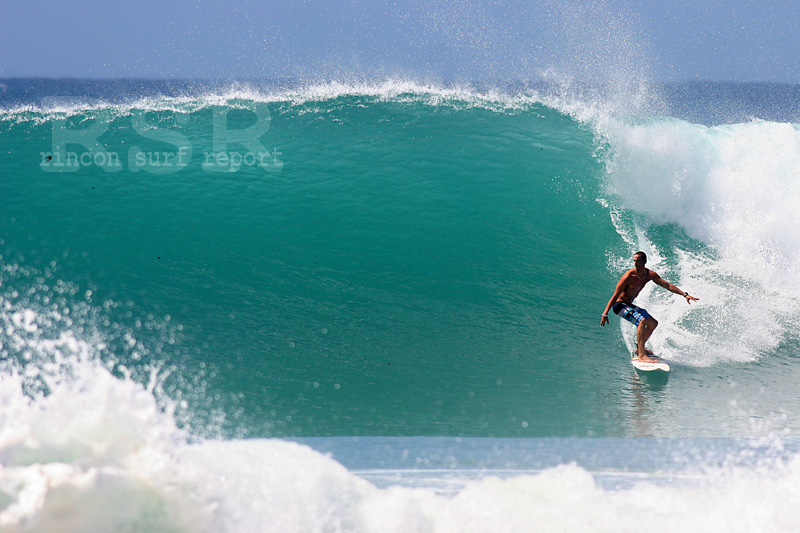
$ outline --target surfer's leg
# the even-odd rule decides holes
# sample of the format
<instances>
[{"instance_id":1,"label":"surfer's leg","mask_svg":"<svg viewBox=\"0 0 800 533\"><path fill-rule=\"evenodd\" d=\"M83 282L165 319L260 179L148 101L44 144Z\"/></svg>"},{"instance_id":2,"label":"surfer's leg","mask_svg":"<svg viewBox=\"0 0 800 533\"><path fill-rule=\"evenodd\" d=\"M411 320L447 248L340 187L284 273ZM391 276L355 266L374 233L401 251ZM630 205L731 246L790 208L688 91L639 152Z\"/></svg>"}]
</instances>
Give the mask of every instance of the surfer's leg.
<instances>
[{"instance_id":1,"label":"surfer's leg","mask_svg":"<svg viewBox=\"0 0 800 533\"><path fill-rule=\"evenodd\" d=\"M659 323L651 317L647 317L638 324L637 333L638 347L637 352L638 360L645 362L653 362L656 361L648 356L645 346L646 341L648 340Z\"/></svg>"}]
</instances>

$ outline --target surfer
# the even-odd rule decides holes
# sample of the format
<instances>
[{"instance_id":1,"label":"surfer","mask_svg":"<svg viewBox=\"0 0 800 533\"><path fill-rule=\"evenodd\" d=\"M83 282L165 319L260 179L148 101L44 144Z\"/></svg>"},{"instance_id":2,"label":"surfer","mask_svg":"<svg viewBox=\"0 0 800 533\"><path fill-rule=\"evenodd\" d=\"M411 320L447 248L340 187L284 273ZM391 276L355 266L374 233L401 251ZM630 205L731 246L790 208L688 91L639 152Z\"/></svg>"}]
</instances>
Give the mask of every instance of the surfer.
<instances>
[{"instance_id":1,"label":"surfer","mask_svg":"<svg viewBox=\"0 0 800 533\"><path fill-rule=\"evenodd\" d=\"M646 284L650 281L676 294L682 295L688 303L699 300L663 279L655 272L644 267L647 260L645 252L639 251L633 255L634 268L627 271L618 282L614 293L607 305L601 317L601 327L608 323L608 313L610 308L616 314L637 326L637 346L635 360L643 362L655 362L656 360L648 356L648 351L645 346L646 341L650 338L658 323L646 310L633 304L633 300L637 297Z\"/></svg>"}]
</instances>

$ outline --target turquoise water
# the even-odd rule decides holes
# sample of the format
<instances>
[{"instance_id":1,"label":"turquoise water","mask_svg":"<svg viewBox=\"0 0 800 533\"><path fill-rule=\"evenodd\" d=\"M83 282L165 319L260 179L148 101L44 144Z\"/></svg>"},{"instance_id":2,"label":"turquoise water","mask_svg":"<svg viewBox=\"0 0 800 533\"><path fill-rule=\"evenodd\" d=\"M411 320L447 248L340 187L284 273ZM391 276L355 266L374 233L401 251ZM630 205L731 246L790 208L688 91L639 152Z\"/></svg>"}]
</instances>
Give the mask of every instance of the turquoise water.
<instances>
[{"instance_id":1,"label":"turquoise water","mask_svg":"<svg viewBox=\"0 0 800 533\"><path fill-rule=\"evenodd\" d=\"M5 80L0 107L0 276L0 342L3 415L0 431L0 459L10 472L3 481L2 520L23 532L16 502L24 476L40 476L54 487L75 485L90 469L123 499L134 493L143 502L137 523L168 530L373 530L344 511L375 497L390 507L412 504L379 491L393 483L429 489L432 508L475 484L498 498L507 489L523 500L538 484L581 487L595 478L607 504L625 514L609 493L639 485L614 477L630 471L681 501L690 495L655 478L667 463L626 466L624 458L548 471L576 459L573 453L551 462L560 441L603 454L653 436L673 459L685 449L710 450L703 462L687 452L689 469L741 468L756 480L729 490L761 491L760 463L723 460L782 448L800 429L797 380L800 244L796 233L800 147L793 86L675 85L652 89L656 107L632 111L533 87L483 88L392 82L369 85L236 85ZM661 323L650 344L674 366L670 376L637 375L628 362L634 331L613 317L610 327L599 327L600 315L634 250L647 250L651 268L701 300L691 307L667 291L647 289L638 299ZM347 439L357 435L423 459L448 438L482 438L501 446L521 438L499 465L479 448L453 446L447 484L435 474L409 474L409 462L381 468L380 452L346 466L279 438L292 438L323 452L362 449ZM263 527L261 491L284 493L284 509ZM73 500L83 519L103 521L89 502L99 493L91 486ZM409 509L405 531L425 530L426 512ZM333 512L295 523L308 501ZM779 456L789 485L797 478L793 454ZM199 495L191 491L208 476L224 484ZM539 446L548 460L524 462ZM755 447L736 444L740 438L766 439ZM178 497L160 487L178 486Z\"/></svg>"}]
</instances>

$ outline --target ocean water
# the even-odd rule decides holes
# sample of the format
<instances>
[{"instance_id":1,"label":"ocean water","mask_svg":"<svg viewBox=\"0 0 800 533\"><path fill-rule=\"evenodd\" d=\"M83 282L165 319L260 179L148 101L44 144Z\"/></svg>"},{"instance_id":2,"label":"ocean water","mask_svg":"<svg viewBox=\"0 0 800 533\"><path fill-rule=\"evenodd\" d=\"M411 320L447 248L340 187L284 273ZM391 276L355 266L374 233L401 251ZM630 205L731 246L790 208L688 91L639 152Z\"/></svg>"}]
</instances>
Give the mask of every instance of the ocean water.
<instances>
[{"instance_id":1,"label":"ocean water","mask_svg":"<svg viewBox=\"0 0 800 533\"><path fill-rule=\"evenodd\" d=\"M800 404L798 396L800 287L800 86L696 83L657 84L602 91L553 83L429 84L406 80L352 83L16 80L0 84L0 531L585 531L682 530L793 531L798 523ZM660 320L650 346L674 366L668 377L638 374L628 361L635 331L617 319L601 329L599 316L636 249L648 252L650 268L701 299L694 304L651 286L636 300Z\"/></svg>"}]
</instances>

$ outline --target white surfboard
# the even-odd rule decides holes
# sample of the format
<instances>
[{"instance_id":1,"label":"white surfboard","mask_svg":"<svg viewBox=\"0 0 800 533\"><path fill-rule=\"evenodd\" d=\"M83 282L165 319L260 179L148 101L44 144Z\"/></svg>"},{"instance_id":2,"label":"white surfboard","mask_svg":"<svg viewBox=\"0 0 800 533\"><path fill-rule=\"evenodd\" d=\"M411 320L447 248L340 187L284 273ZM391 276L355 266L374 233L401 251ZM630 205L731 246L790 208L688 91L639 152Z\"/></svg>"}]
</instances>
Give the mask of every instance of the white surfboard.
<instances>
[{"instance_id":1,"label":"white surfboard","mask_svg":"<svg viewBox=\"0 0 800 533\"><path fill-rule=\"evenodd\" d=\"M635 359L636 355L634 353L630 363L637 369L643 371L657 371L670 372L670 366L660 358L658 356L647 354L652 358L656 359L656 362L645 362L639 361Z\"/></svg>"}]
</instances>

